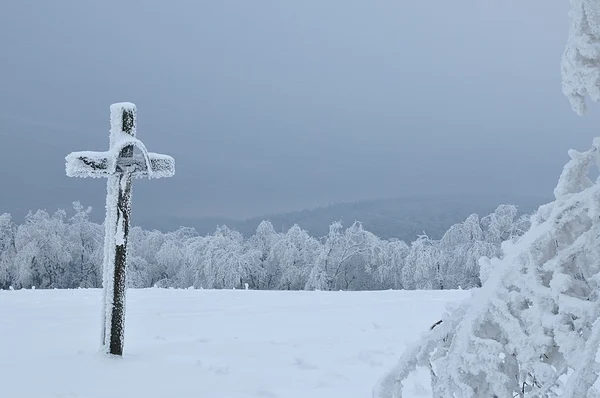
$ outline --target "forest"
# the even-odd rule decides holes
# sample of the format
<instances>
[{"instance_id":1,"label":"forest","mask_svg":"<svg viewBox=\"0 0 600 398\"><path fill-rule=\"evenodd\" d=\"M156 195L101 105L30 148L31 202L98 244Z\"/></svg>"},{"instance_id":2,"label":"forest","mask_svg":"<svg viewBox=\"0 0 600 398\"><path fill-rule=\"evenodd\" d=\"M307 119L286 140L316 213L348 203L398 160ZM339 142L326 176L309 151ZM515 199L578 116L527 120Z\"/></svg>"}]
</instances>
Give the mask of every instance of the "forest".
<instances>
[{"instance_id":1,"label":"forest","mask_svg":"<svg viewBox=\"0 0 600 398\"><path fill-rule=\"evenodd\" d=\"M245 237L239 232L224 225L218 226L212 234L200 235L192 228L181 227L171 233L132 227L129 234L127 283L129 287L142 288L152 287L214 289L302 290L463 289L481 286L480 265L489 263L479 258L502 257L502 242L515 240L529 228L530 216L519 213L516 205L499 205L493 213L480 217L473 213L462 222L452 225L439 240L432 239L424 233L410 243L397 239L383 239L364 229L359 221L347 226L338 221L331 224L326 236L314 237L296 224L284 232L277 232L269 221L261 221L252 236ZM0 289L98 288L102 286L102 265L104 254L104 225L90 221L91 208L74 201L71 214L61 209L52 214L44 210L29 212L22 223L15 223L10 214L0 214Z\"/></svg>"}]
</instances>

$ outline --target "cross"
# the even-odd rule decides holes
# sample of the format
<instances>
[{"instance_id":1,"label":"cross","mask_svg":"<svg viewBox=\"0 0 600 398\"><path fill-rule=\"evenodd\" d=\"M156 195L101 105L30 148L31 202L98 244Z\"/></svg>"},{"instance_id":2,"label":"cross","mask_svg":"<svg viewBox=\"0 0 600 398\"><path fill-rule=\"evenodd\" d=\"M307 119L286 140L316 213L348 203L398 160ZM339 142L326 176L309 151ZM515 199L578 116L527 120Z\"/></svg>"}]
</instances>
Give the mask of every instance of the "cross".
<instances>
[{"instance_id":1,"label":"cross","mask_svg":"<svg viewBox=\"0 0 600 398\"><path fill-rule=\"evenodd\" d=\"M151 178L172 177L175 171L175 163L173 158L169 156L148 152L142 142L136 139L137 115L136 105L129 103L117 103L110 106L110 128L109 150L105 152L73 152L66 157L66 174L70 177L104 177L108 179L107 188L103 272L103 295L104 303L102 313L103 320L102 329L102 345L105 352L115 355L123 355L124 332L128 235L130 224L132 178L146 177Z\"/></svg>"}]
</instances>

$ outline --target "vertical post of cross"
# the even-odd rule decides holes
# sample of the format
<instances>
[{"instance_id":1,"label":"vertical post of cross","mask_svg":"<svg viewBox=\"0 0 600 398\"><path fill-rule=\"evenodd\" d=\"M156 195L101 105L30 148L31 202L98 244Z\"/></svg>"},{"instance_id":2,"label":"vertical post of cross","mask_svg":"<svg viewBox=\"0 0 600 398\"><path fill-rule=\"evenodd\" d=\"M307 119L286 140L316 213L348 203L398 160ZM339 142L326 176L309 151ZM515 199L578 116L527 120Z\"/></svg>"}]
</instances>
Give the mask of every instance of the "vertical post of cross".
<instances>
[{"instance_id":1,"label":"vertical post of cross","mask_svg":"<svg viewBox=\"0 0 600 398\"><path fill-rule=\"evenodd\" d=\"M132 183L132 174L126 169L122 169L108 178L106 212L106 231L104 273L104 283L105 289L103 345L108 353L115 355L123 355L124 337L126 288L127 247L130 222ZM111 105L111 132L110 141L111 149L118 147L118 142L127 136L135 137L136 131L136 110L135 105L127 103L120 103ZM118 159L133 158L133 145L124 145L119 153Z\"/></svg>"}]
</instances>

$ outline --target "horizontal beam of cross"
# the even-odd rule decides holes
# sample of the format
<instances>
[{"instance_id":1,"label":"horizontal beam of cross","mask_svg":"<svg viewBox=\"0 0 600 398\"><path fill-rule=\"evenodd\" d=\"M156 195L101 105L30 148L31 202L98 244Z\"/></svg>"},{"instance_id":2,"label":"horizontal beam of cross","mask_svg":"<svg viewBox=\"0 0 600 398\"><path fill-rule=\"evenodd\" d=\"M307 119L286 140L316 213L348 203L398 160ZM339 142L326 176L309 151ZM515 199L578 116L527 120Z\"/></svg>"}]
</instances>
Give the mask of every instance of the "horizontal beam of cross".
<instances>
[{"instance_id":1,"label":"horizontal beam of cross","mask_svg":"<svg viewBox=\"0 0 600 398\"><path fill-rule=\"evenodd\" d=\"M145 157L123 157L115 158L111 156L109 152L87 152L75 152L70 154L67 158L67 175L71 177L107 177L116 173L128 172L135 178L149 177L154 178L158 178L171 177L175 171L175 165L172 157L164 155L152 153L148 153L151 171L149 174L146 162Z\"/></svg>"}]
</instances>

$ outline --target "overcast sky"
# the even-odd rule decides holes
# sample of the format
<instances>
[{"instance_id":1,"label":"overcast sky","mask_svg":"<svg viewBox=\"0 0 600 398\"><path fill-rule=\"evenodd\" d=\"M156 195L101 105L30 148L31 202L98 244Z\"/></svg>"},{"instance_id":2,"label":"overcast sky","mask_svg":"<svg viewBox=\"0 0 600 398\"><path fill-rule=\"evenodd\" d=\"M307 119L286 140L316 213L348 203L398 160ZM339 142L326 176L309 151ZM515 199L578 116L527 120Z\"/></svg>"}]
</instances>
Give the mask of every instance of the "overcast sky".
<instances>
[{"instance_id":1,"label":"overcast sky","mask_svg":"<svg viewBox=\"0 0 600 398\"><path fill-rule=\"evenodd\" d=\"M30 209L68 207L74 199L104 211L105 181L66 178L63 156L75 150L106 150L108 145L108 107L112 102L131 101L138 105L138 136L150 150L175 156L177 175L169 180L137 181L134 186L134 218L152 214L245 217L342 201L427 193L501 193L550 196L570 148L587 149L600 126L600 105L590 107L588 117L576 117L561 92L560 63L569 25L567 1L527 0L402 1L398 0L207 1L121 0L86 1L2 0L0 12L0 211L17 215Z\"/></svg>"}]
</instances>

